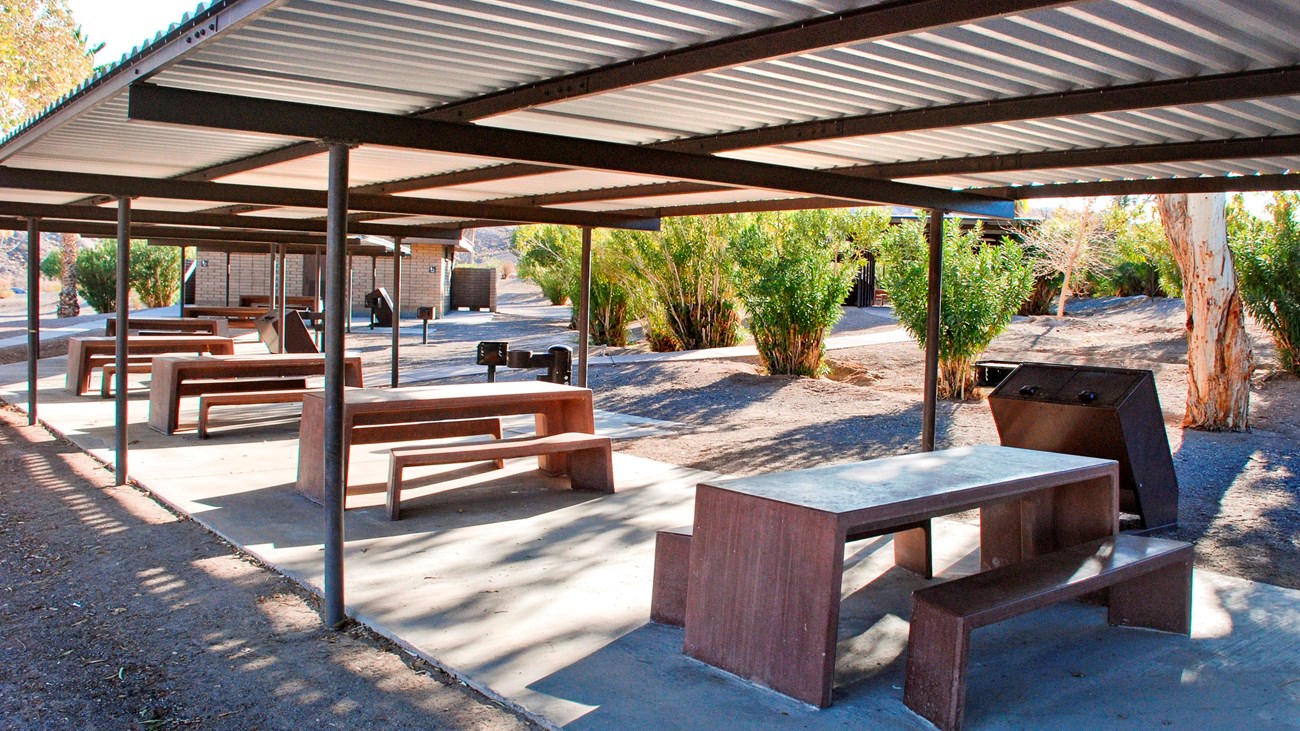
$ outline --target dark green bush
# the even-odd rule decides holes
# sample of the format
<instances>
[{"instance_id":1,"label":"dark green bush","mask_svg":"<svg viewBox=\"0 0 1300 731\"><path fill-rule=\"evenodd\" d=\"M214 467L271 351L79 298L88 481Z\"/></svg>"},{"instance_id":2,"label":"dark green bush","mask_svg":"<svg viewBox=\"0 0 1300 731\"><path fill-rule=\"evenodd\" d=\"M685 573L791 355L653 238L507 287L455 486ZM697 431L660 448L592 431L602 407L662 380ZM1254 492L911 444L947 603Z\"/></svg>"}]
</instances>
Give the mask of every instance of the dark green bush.
<instances>
[{"instance_id":1,"label":"dark green bush","mask_svg":"<svg viewBox=\"0 0 1300 731\"><path fill-rule=\"evenodd\" d=\"M145 306L153 308L169 306L175 302L179 290L180 260L178 248L169 246L163 247L147 245L143 242L136 241L131 244L130 257L130 286Z\"/></svg>"},{"instance_id":2,"label":"dark green bush","mask_svg":"<svg viewBox=\"0 0 1300 731\"><path fill-rule=\"evenodd\" d=\"M733 278L741 300L749 315L749 324L764 368L771 374L818 376L824 371L824 337L842 315L842 305L860 263L854 246L848 239L843 212L814 210L780 214L757 215L732 238Z\"/></svg>"},{"instance_id":3,"label":"dark green bush","mask_svg":"<svg viewBox=\"0 0 1300 731\"><path fill-rule=\"evenodd\" d=\"M116 306L117 258L117 245L115 240L102 240L96 245L79 249L76 259L77 279L77 292L99 313L113 312Z\"/></svg>"},{"instance_id":4,"label":"dark green bush","mask_svg":"<svg viewBox=\"0 0 1300 731\"><path fill-rule=\"evenodd\" d=\"M1115 260L1111 269L1095 280L1095 290L1100 293L1122 296L1142 295L1151 296L1181 296L1181 276L1158 216L1141 201L1126 196L1117 199L1105 213L1105 226L1115 240Z\"/></svg>"},{"instance_id":5,"label":"dark green bush","mask_svg":"<svg viewBox=\"0 0 1300 731\"><path fill-rule=\"evenodd\" d=\"M1300 375L1300 227L1295 216L1300 197L1294 192L1274 193L1274 203L1269 207L1273 221L1261 221L1246 212L1240 195L1233 199L1228 212L1230 240L1234 254L1240 292L1245 308L1273 337L1282 366L1296 375Z\"/></svg>"},{"instance_id":6,"label":"dark green bush","mask_svg":"<svg viewBox=\"0 0 1300 731\"><path fill-rule=\"evenodd\" d=\"M1010 322L1013 315L1030 294L1034 284L1033 268L1018 244L1006 237L997 246L982 242L982 226L963 232L958 220L946 220L944 228L939 354L940 362L938 389L941 398L965 398L974 392L973 363L990 343ZM925 347L928 304L928 250L925 221L900 224L886 239L886 252L890 263L881 280L901 325Z\"/></svg>"},{"instance_id":7,"label":"dark green bush","mask_svg":"<svg viewBox=\"0 0 1300 731\"><path fill-rule=\"evenodd\" d=\"M612 231L609 236L629 253L628 264L644 285L636 304L652 348L656 351L729 347L741 342L739 304L730 276L728 241L745 219L734 216L703 216L664 219L662 232Z\"/></svg>"},{"instance_id":8,"label":"dark green bush","mask_svg":"<svg viewBox=\"0 0 1300 731\"><path fill-rule=\"evenodd\" d=\"M39 265L40 271L43 276L54 281L60 281L62 274L62 251L56 248L50 251L41 261Z\"/></svg>"},{"instance_id":9,"label":"dark green bush","mask_svg":"<svg viewBox=\"0 0 1300 731\"><path fill-rule=\"evenodd\" d=\"M580 273L581 233L578 228L547 224L516 227L511 244L512 249L518 256L518 276L539 286L547 299L554 305L563 305L568 301L569 293L575 288Z\"/></svg>"}]
</instances>

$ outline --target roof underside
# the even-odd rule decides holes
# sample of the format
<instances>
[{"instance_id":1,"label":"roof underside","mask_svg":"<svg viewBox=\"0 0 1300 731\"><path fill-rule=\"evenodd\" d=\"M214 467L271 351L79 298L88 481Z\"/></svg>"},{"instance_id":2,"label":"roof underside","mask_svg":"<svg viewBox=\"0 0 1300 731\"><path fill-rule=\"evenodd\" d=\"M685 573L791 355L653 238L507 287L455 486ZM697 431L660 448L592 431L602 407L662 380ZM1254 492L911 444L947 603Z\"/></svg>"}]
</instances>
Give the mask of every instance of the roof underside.
<instances>
[{"instance_id":1,"label":"roof underside","mask_svg":"<svg viewBox=\"0 0 1300 731\"><path fill-rule=\"evenodd\" d=\"M129 83L439 120L749 161L863 180L894 180L937 189L1018 197L1005 187L1124 181L1154 192L1169 180L1220 179L1220 189L1252 189L1240 176L1288 175L1300 160L1300 6L1292 0L1115 0L961 3L921 0L866 2L847 0L347 0L226 0L217 2L11 136L0 147L0 166L155 179L182 179L319 191L326 188L326 148L310 135L182 126L128 118ZM351 152L350 183L356 193L653 217L701 209L748 210L834 203L797 185L774 187L633 172L619 166L537 164L536 160L364 144ZM322 216L314 206L231 205L227 200L145 198L136 207L301 218ZM371 211L366 220L455 227L534 219L500 210L432 210L426 214ZM80 189L70 191L0 188L0 200L46 204L103 203ZM914 205L907 190L863 188L870 193L838 200ZM967 4L992 8L999 14L984 18Z\"/></svg>"}]
</instances>

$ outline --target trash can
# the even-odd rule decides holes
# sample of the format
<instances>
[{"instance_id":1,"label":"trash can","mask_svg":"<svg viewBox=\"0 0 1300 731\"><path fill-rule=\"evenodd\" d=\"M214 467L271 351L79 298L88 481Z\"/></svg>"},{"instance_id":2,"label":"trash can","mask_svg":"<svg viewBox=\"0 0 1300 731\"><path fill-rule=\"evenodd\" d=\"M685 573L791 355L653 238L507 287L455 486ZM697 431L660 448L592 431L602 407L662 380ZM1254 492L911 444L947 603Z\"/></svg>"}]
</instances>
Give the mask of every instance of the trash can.
<instances>
[{"instance_id":1,"label":"trash can","mask_svg":"<svg viewBox=\"0 0 1300 731\"><path fill-rule=\"evenodd\" d=\"M987 397L1003 445L1116 460L1120 466L1120 510L1138 515L1143 529L1171 526L1177 523L1178 485L1152 372L1141 370L1023 362Z\"/></svg>"}]
</instances>

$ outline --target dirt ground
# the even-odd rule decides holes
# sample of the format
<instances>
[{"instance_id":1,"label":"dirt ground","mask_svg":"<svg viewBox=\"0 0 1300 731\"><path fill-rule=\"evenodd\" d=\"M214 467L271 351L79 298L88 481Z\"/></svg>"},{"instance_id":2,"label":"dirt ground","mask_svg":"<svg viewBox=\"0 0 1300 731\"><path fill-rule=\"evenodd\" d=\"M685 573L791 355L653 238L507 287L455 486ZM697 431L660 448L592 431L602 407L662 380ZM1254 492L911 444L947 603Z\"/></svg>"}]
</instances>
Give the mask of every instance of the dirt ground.
<instances>
[{"instance_id":1,"label":"dirt ground","mask_svg":"<svg viewBox=\"0 0 1300 731\"><path fill-rule=\"evenodd\" d=\"M0 626L0 727L7 729L196 727L230 729L421 727L514 729L527 723L363 631L323 632L314 600L292 583L256 565L193 523L174 515L134 489L110 487L111 475L93 460L9 411L0 412ZM1021 318L994 342L986 357L1148 368L1155 373L1181 489L1180 526L1166 534L1196 542L1198 567L1300 589L1300 379L1279 372L1266 338L1254 332L1259 365L1252 390L1251 431L1234 434L1185 431L1178 426L1184 406L1186 369L1182 301L1135 299L1081 302L1068 318ZM861 459L915 450L919 446L922 353L908 342L832 351L833 379L763 377L753 362L716 360L632 365L593 365L589 376L599 407L683 424L672 434L616 443L616 449L666 462L739 475ZM512 349L574 343L566 309L545 306L535 291L513 280L501 285L502 312L473 326L434 324L428 345L403 344L404 385L419 382L421 370L472 364L475 341L510 340ZM941 402L937 435L940 447L998 441L987 401ZM389 331L357 329L348 346L364 354L368 374L387 373ZM847 310L838 334L894 328L881 311ZM501 379L532 378L535 372L505 371Z\"/></svg>"},{"instance_id":2,"label":"dirt ground","mask_svg":"<svg viewBox=\"0 0 1300 731\"><path fill-rule=\"evenodd\" d=\"M112 487L112 473L68 443L27 425L25 416L7 407L0 411L0 668L0 727L7 730L200 728L252 730L427 728L468 729L520 729L532 726L425 664L411 659L360 627L337 633L323 631L315 600L294 583L252 561L193 522L169 512L134 487Z\"/></svg>"}]
</instances>

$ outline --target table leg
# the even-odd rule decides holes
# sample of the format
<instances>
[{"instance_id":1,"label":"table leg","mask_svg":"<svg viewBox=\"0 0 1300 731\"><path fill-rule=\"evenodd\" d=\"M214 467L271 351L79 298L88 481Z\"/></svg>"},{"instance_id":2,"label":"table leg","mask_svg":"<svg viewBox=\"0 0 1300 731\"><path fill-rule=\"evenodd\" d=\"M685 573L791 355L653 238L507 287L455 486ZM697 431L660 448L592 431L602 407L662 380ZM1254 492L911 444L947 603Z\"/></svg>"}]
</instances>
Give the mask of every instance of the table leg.
<instances>
[{"instance_id":1,"label":"table leg","mask_svg":"<svg viewBox=\"0 0 1300 731\"><path fill-rule=\"evenodd\" d=\"M813 705L825 707L831 702L843 569L844 532L834 515L700 485L697 489L696 512L690 556L685 632L685 652L693 657Z\"/></svg>"},{"instance_id":2,"label":"table leg","mask_svg":"<svg viewBox=\"0 0 1300 731\"><path fill-rule=\"evenodd\" d=\"M1111 475L1075 482L1040 491L1020 498L981 507L981 571L1003 566L1065 547L1118 533L1118 471Z\"/></svg>"},{"instance_id":3,"label":"table leg","mask_svg":"<svg viewBox=\"0 0 1300 731\"><path fill-rule=\"evenodd\" d=\"M180 401L178 373L164 360L155 359L151 366L150 383L150 398L148 423L151 428L168 435L174 434L178 426Z\"/></svg>"},{"instance_id":4,"label":"table leg","mask_svg":"<svg viewBox=\"0 0 1300 731\"><path fill-rule=\"evenodd\" d=\"M322 504L324 500L323 489L324 455L323 448L324 414L324 398L304 397L300 427L296 490L310 500Z\"/></svg>"}]
</instances>

